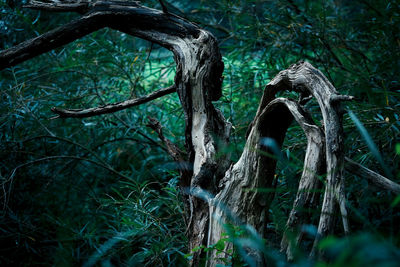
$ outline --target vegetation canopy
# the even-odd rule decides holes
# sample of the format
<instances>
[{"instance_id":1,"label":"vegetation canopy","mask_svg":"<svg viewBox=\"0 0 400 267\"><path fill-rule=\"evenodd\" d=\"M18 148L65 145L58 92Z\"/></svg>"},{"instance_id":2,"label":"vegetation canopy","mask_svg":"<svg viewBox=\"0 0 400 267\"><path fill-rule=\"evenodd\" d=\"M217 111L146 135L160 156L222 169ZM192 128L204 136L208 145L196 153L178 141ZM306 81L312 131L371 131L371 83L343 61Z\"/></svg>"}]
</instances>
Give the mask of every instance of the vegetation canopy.
<instances>
[{"instance_id":1,"label":"vegetation canopy","mask_svg":"<svg viewBox=\"0 0 400 267\"><path fill-rule=\"evenodd\" d=\"M361 265L396 266L400 260L399 217L400 190L398 165L400 150L399 121L400 7L398 1L235 1L178 1L172 4L165 1L43 1L15 2L1 2L0 33L2 37L0 56L1 92L1 154L2 208L0 224L2 246L0 260L6 264L83 265L174 266Z\"/></svg>"}]
</instances>

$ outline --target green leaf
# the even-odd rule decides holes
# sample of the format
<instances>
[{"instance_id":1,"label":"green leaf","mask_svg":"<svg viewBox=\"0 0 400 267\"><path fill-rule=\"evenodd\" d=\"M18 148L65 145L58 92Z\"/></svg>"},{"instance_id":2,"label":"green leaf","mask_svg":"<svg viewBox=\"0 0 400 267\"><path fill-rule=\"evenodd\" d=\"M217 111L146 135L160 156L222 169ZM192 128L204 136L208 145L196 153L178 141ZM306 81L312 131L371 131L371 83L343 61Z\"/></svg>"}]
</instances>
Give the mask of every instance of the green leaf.
<instances>
[{"instance_id":1,"label":"green leaf","mask_svg":"<svg viewBox=\"0 0 400 267\"><path fill-rule=\"evenodd\" d=\"M395 147L396 154L399 155L400 155L400 143L397 143Z\"/></svg>"},{"instance_id":2,"label":"green leaf","mask_svg":"<svg viewBox=\"0 0 400 267\"><path fill-rule=\"evenodd\" d=\"M225 243L226 239L220 239L214 246L216 250L221 251L225 248Z\"/></svg>"},{"instance_id":3,"label":"green leaf","mask_svg":"<svg viewBox=\"0 0 400 267\"><path fill-rule=\"evenodd\" d=\"M193 256L192 254L185 254L184 257L185 259L190 260L194 257Z\"/></svg>"},{"instance_id":4,"label":"green leaf","mask_svg":"<svg viewBox=\"0 0 400 267\"><path fill-rule=\"evenodd\" d=\"M397 195L396 197L391 204L392 209L393 208L400 203L400 195Z\"/></svg>"},{"instance_id":5,"label":"green leaf","mask_svg":"<svg viewBox=\"0 0 400 267\"><path fill-rule=\"evenodd\" d=\"M328 248L337 243L338 239L332 236L329 236L320 241L319 245L317 246L321 249L325 249Z\"/></svg>"},{"instance_id":6,"label":"green leaf","mask_svg":"<svg viewBox=\"0 0 400 267\"><path fill-rule=\"evenodd\" d=\"M384 161L378 149L373 140L364 126L357 117L350 109L348 113L350 117L353 121L364 139L367 145L371 152L380 164L382 167L385 173L389 178L392 177L391 173L388 167Z\"/></svg>"},{"instance_id":7,"label":"green leaf","mask_svg":"<svg viewBox=\"0 0 400 267\"><path fill-rule=\"evenodd\" d=\"M192 249L192 252L196 252L200 250L205 248L205 246L203 245L196 247Z\"/></svg>"}]
</instances>

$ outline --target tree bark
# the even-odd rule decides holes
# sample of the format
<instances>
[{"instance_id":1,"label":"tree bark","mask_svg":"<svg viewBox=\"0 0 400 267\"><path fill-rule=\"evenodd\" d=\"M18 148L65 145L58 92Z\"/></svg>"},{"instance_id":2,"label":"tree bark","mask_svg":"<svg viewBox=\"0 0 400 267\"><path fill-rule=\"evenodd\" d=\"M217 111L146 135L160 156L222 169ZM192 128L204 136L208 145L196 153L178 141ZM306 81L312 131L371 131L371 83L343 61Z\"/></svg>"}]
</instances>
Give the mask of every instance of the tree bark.
<instances>
[{"instance_id":1,"label":"tree bark","mask_svg":"<svg viewBox=\"0 0 400 267\"><path fill-rule=\"evenodd\" d=\"M261 142L263 137L271 138L275 141L278 151L284 139L286 131L293 117L297 120L306 134L308 143L304 169L297 196L287 224L288 229L295 227L300 219L298 209L301 205L310 204L313 198L313 193L318 185L317 175L327 171L327 181L325 187L325 193L317 236L315 243L322 237L333 230L333 216L336 201L341 202L341 195L337 193L343 188L342 170L344 157L343 152L341 114L339 101L352 98L345 96L340 96L335 89L322 73L306 62L299 62L286 70L282 71L266 86L258 111L252 124L244 151L239 161L228 170L223 180L223 188L211 202L213 217L220 218L221 223L215 220L210 223L210 233L209 246L222 238L225 230L223 224L230 221L226 210L229 209L239 217L241 223L250 224L263 237L267 219L265 214L271 201L267 196L261 197L256 188L265 187L272 187L272 182L276 161L272 158L263 156ZM280 90L294 90L305 96L314 96L318 101L323 117L325 133L314 124L310 116L295 102L285 99L274 99L274 95ZM257 266L265 266L265 256L261 256L262 252L247 247L250 262L254 261ZM285 236L280 247L291 257L291 250ZM231 248L231 244L224 247L224 256ZM342 219L347 230L347 216ZM215 252L210 256L216 259L219 253ZM209 266L215 266L219 260L214 260ZM343 207L342 214L346 216L345 207ZM221 203L225 203L226 207L221 208ZM322 170L322 166L326 166L326 170ZM272 154L269 148L266 152ZM312 190L307 192L306 188Z\"/></svg>"},{"instance_id":2,"label":"tree bark","mask_svg":"<svg viewBox=\"0 0 400 267\"><path fill-rule=\"evenodd\" d=\"M101 1L80 3L76 4L55 2L47 3L34 1L30 3L29 8L43 9L51 11L72 11L85 14L81 17L65 25L14 47L0 52L0 70L17 64L75 40L104 27L108 27L158 44L173 52L176 63L175 87L183 107L186 125L185 130L186 146L191 173L190 180L186 179L182 181L180 185L215 193L216 186L228 167L228 157L215 158L221 148L228 140L231 125L223 118L222 113L213 107L212 101L218 100L221 95L222 74L224 67L216 40L212 34L178 16L142 6L135 2ZM187 213L190 219L188 233L190 250L206 243L209 213L207 204L196 198L188 197L186 206L191 210ZM200 257L200 252L193 256L192 264L198 264ZM113 104L108 108L115 109ZM60 113L57 109L53 111Z\"/></svg>"},{"instance_id":3,"label":"tree bark","mask_svg":"<svg viewBox=\"0 0 400 267\"><path fill-rule=\"evenodd\" d=\"M300 180L297 194L286 225L286 230L293 234L296 227L300 226L304 220L305 215L302 209L309 208L316 208L318 203L319 196L316 191L320 188L320 183L318 176L323 174L326 168L324 152L325 152L325 137L322 129L315 124L307 112L306 113L298 103L283 98L280 102L284 103L304 132L307 138L307 145L302 175ZM295 238L295 242L288 240L288 233L285 234L281 242L281 252L286 253L288 259L293 260L293 246L300 244L302 237L302 232Z\"/></svg>"}]
</instances>

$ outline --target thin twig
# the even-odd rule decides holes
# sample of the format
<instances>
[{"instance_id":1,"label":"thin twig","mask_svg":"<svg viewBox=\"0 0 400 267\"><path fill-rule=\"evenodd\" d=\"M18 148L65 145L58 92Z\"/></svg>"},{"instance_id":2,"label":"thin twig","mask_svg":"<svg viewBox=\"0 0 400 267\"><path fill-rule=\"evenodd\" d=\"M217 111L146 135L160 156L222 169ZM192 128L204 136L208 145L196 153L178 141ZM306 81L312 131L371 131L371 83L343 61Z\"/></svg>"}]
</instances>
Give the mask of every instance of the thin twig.
<instances>
[{"instance_id":1,"label":"thin twig","mask_svg":"<svg viewBox=\"0 0 400 267\"><path fill-rule=\"evenodd\" d=\"M159 2L162 8L164 13L167 14L169 14L168 10L167 9L167 8L162 0L159 0Z\"/></svg>"}]
</instances>

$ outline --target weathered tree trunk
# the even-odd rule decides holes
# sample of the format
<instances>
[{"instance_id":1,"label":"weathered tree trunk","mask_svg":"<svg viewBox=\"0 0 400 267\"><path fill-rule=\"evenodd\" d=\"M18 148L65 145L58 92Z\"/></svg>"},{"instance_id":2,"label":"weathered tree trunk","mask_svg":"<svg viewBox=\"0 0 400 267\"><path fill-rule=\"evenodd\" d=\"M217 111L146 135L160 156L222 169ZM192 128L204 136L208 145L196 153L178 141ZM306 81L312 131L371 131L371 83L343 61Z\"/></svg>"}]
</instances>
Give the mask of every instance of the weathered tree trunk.
<instances>
[{"instance_id":1,"label":"weathered tree trunk","mask_svg":"<svg viewBox=\"0 0 400 267\"><path fill-rule=\"evenodd\" d=\"M65 110L55 108L51 109L61 117L86 117L108 113L135 106L176 91L179 96L185 114L186 160L180 150L164 137L157 121L150 119L150 125L159 135L171 155L181 168L181 187L189 189L185 199L189 251L202 246L212 248L206 253L201 248L194 252L190 264L197 267L204 258L207 266L215 266L219 263L232 260L233 249L237 249L246 261L259 267L268 264L263 244L269 207L274 195L260 192L260 188L274 188L276 184L275 177L276 159L280 157L279 150L284 140L286 132L293 119L299 124L305 133L308 141L303 171L295 201L287 222L287 233L291 232L305 220L304 215L299 209L304 206L316 206L317 195L313 192L320 186L317 176L326 173L325 191L317 235L312 255L316 253L315 246L320 238L332 231L334 221L333 216L337 202L340 208L345 233L349 232L345 202L343 169L344 163L341 100L348 100L352 98L340 95L322 73L306 62L300 62L279 73L266 87L255 118L249 128L246 145L238 162L232 165L228 155L216 157L228 141L231 126L211 103L221 97L222 72L224 67L217 42L212 34L176 15L144 7L135 2L104 1L88 2L40 2L32 1L28 7L53 11L74 11L85 15L68 24L0 53L0 70L12 66L65 44L99 29L107 27L159 44L173 52L176 63L176 75L174 85L141 98L85 110ZM350 171L366 176L378 186L398 193L400 186L365 168L358 168L357 163L348 160ZM323 119L323 128L316 126L311 117L302 107L308 97L315 97L320 107ZM298 102L289 99L275 98L275 94L282 90L295 90L303 96ZM281 242L281 250L291 259L293 244L286 233ZM213 246L225 237L226 232L231 238L219 247ZM235 237L235 228L227 224L241 227L243 236ZM295 242L302 241L300 233Z\"/></svg>"},{"instance_id":2,"label":"weathered tree trunk","mask_svg":"<svg viewBox=\"0 0 400 267\"><path fill-rule=\"evenodd\" d=\"M304 205L310 205L315 197L314 193L318 186L317 175L327 171L327 181L318 233L318 239L331 231L333 227L333 217L335 200L341 201L340 195L335 195L343 183L342 171L343 159L341 115L338 100L350 98L340 96L322 73L306 62L300 62L281 72L266 86L256 117L252 124L245 148L241 158L225 175L223 188L211 202L217 206L212 210L221 221L229 221L226 214L226 207L220 208L220 203L226 203L227 207L240 217L242 223L251 224L263 238L263 230L266 226L266 213L270 202L266 196L261 197L256 189L261 187L272 187L272 182L275 171L275 160L270 157L263 156L262 138L273 138L279 150L285 136L286 130L293 117L298 122L307 136L308 142L303 172L295 202L287 223L287 228L292 228L299 224L302 218L297 210ZM324 122L324 128L333 135L329 138L324 136L323 130L316 126L310 116L301 108L300 104L288 99L274 99L274 95L281 90L296 90L304 96L314 96L320 105ZM213 221L210 228L211 234L210 243L214 243L223 237L224 227L220 222ZM288 257L292 258L291 245L284 236L281 246L282 251L286 251ZM265 265L259 251L251 252L254 256L252 260L259 266ZM224 253L231 248L226 246ZM345 215L345 206L342 211ZM347 223L346 216L343 220ZM216 252L212 255L216 258ZM321 169L326 166L326 170Z\"/></svg>"},{"instance_id":3,"label":"weathered tree trunk","mask_svg":"<svg viewBox=\"0 0 400 267\"><path fill-rule=\"evenodd\" d=\"M87 2L54 2L48 3L32 1L27 7L52 11L71 11L84 14L82 17L54 30L33 39L24 42L0 53L0 70L12 66L75 40L101 28L108 27L158 44L173 52L176 63L175 85L168 89L161 90L160 97L167 90L172 91L172 87L178 93L184 111L186 124L185 133L189 167L185 169L183 178L181 182L182 187L190 187L193 192L200 189L215 194L216 186L229 166L228 157L215 158L221 147L228 141L231 126L224 118L221 112L213 107L212 101L218 100L221 96L222 73L224 68L217 42L212 34L185 20L175 15L141 6L136 2L105 1ZM208 204L201 199L188 196L186 205L187 209L189 245L190 250L206 243L208 230L209 216ZM112 112L142 103L156 97L148 96L138 100L132 100L87 110L64 110L53 108L52 110L62 117L85 117ZM198 265L201 250L193 256L192 265Z\"/></svg>"}]
</instances>

